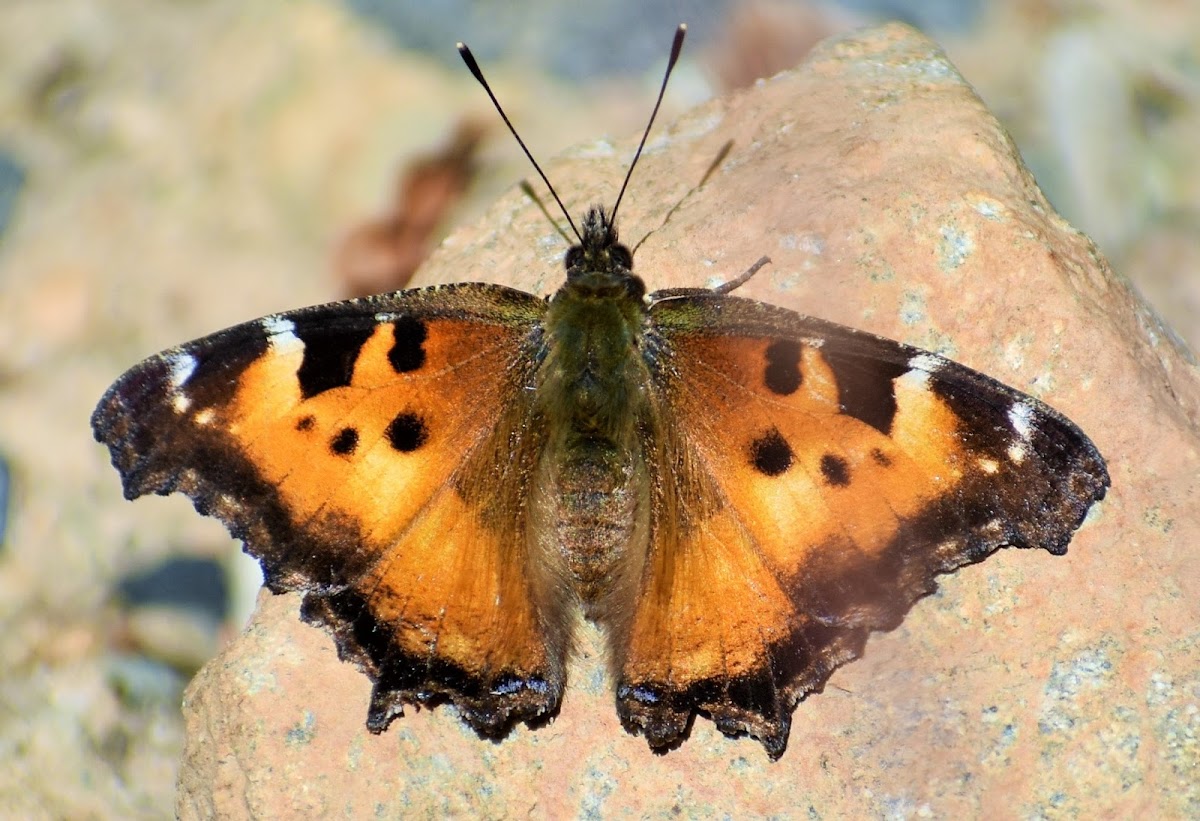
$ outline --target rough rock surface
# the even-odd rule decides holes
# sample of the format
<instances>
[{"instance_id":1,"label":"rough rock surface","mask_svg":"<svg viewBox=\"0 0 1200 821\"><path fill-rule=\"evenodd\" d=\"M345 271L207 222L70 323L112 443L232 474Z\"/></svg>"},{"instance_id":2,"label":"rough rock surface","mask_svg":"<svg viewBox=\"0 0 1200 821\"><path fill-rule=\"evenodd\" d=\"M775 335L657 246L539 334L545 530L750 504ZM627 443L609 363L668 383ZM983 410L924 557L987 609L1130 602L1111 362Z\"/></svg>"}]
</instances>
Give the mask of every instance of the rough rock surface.
<instances>
[{"instance_id":1,"label":"rough rock surface","mask_svg":"<svg viewBox=\"0 0 1200 821\"><path fill-rule=\"evenodd\" d=\"M176 800L180 817L430 815L535 816L942 816L1197 816L1200 807L1200 516L1197 369L1087 241L1052 212L998 124L935 45L907 27L892 25L825 42L804 65L736 97L711 103L655 130L621 215L628 242L652 230L635 265L652 289L732 278L765 253L774 263L738 292L939 351L1046 400L1081 425L1108 459L1114 488L1081 529L1065 557L1007 551L943 579L940 592L920 602L898 630L871 638L864 658L837 671L824 692L797 707L787 754L773 764L753 740L728 741L701 718L681 749L661 757L620 729L594 641L574 666L560 716L538 731L519 726L503 743L481 741L447 709L411 711L379 737L364 728L370 682L353 667L339 662L330 637L298 619L299 596L262 595L251 627L198 675L185 698L188 739ZM413 284L481 278L547 293L558 284L563 244L534 206L514 190L475 225L453 235ZM548 169L572 210L612 199L635 141L582 145ZM689 192L728 140L733 150L705 187L692 193L664 227L662 218Z\"/></svg>"}]
</instances>

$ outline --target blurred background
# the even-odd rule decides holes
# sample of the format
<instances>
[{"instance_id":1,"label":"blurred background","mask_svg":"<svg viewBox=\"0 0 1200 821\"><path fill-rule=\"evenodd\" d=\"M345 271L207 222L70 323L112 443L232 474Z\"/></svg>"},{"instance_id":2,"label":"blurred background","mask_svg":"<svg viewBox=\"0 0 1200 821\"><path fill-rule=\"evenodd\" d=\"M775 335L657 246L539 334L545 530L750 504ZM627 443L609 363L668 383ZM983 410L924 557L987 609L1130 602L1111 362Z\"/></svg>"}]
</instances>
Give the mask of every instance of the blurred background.
<instances>
[{"instance_id":1,"label":"blurred background","mask_svg":"<svg viewBox=\"0 0 1200 821\"><path fill-rule=\"evenodd\" d=\"M1165 344L1200 340L1200 2L1097 0L755 2L474 3L391 0L4 0L0 5L0 817L169 817L183 734L179 699L191 675L240 628L253 604L258 580L220 524L197 517L183 497L124 503L106 452L92 441L87 418L103 390L125 368L160 349L270 311L401 287L432 247L530 170L453 49L456 39L468 42L535 155L544 160L573 143L637 132L649 114L675 24L686 20L691 31L660 122L705 99L741 88L800 62L814 43L842 30L892 19L906 20L934 37L1011 133L1052 203L1143 293L1165 320L1155 328Z\"/></svg>"}]
</instances>

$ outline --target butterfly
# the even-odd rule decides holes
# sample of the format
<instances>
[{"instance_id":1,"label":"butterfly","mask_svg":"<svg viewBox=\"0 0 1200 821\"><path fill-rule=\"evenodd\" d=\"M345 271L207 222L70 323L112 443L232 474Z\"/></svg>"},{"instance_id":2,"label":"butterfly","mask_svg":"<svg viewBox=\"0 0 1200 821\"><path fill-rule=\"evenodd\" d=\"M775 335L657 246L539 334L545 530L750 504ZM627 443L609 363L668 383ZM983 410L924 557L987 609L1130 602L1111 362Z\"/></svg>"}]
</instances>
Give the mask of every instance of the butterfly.
<instances>
[{"instance_id":1,"label":"butterfly","mask_svg":"<svg viewBox=\"0 0 1200 821\"><path fill-rule=\"evenodd\" d=\"M615 226L614 208L588 210L565 257L566 280L549 299L494 284L468 283L408 290L270 315L162 352L123 374L98 403L91 425L121 474L126 497L183 492L202 514L218 517L261 563L269 590L303 594L302 618L329 631L340 653L373 680L366 727L382 733L408 704L451 703L465 722L485 737L556 714L563 695L574 625L581 614L605 630L619 719L657 750L680 744L698 713L728 736L751 735L773 759L784 753L796 704L822 688L837 667L861 655L870 631L893 629L941 575L1011 545L1062 554L1091 506L1104 497L1110 479L1097 448L1070 420L1034 398L928 351L731 294L765 262L720 287L647 291ZM683 27L676 34L667 75L682 47ZM462 45L467 65L495 99Z\"/></svg>"}]
</instances>

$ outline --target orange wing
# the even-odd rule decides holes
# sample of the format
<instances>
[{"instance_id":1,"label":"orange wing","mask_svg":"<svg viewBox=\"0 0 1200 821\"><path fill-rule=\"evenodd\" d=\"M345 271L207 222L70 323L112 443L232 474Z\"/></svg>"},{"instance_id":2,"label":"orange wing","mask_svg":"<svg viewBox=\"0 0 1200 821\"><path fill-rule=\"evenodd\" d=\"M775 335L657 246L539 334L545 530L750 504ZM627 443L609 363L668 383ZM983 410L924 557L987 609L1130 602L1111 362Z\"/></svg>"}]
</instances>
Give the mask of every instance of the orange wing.
<instances>
[{"instance_id":1,"label":"orange wing","mask_svg":"<svg viewBox=\"0 0 1200 821\"><path fill-rule=\"evenodd\" d=\"M915 600L935 590L935 575L982 559L1001 546L1042 547L1058 555L1109 482L1103 460L1081 430L1047 406L963 366L904 345L749 300L696 292L666 294L651 306L650 355L658 407L647 423L656 491L647 570L629 621L616 636L619 712L628 729L641 730L655 747L677 742L696 711L708 714L728 734L750 733L775 757L784 751L793 708L807 693L820 689L837 666L860 655L869 631L894 628Z\"/></svg>"},{"instance_id":2,"label":"orange wing","mask_svg":"<svg viewBox=\"0 0 1200 821\"><path fill-rule=\"evenodd\" d=\"M529 472L543 441L527 398L545 301L499 286L461 285L418 290L306 309L245 324L150 358L123 376L102 399L92 420L97 439L108 445L129 497L181 490L193 499L199 512L220 518L262 564L269 588L304 592L303 616L332 630L342 657L355 661L375 682L367 726L381 732L404 704L449 698L477 731L492 733L555 709L561 697L566 638L553 627L567 622L528 554L524 504Z\"/></svg>"}]
</instances>

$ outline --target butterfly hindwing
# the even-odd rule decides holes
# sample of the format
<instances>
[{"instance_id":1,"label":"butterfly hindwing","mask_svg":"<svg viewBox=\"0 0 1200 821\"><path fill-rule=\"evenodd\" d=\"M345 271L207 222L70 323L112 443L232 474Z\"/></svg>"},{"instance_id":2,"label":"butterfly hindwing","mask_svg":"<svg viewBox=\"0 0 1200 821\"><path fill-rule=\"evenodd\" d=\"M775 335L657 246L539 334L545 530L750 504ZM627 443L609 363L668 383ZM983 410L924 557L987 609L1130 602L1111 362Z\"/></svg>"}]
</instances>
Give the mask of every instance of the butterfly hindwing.
<instances>
[{"instance_id":1,"label":"butterfly hindwing","mask_svg":"<svg viewBox=\"0 0 1200 821\"><path fill-rule=\"evenodd\" d=\"M901 344L746 299L694 292L651 299L648 357L659 405L646 424L658 453L658 497L644 584L618 647L618 707L625 722L661 746L677 741L695 712L708 713L726 733L750 732L775 756L782 753L794 704L820 687L837 666L860 655L869 631L894 628L916 599L935 590L935 575L981 559L1001 546L1040 547L1061 554L1091 504L1103 496L1109 480L1102 459L1085 435L1052 408L965 367Z\"/></svg>"},{"instance_id":2,"label":"butterfly hindwing","mask_svg":"<svg viewBox=\"0 0 1200 821\"><path fill-rule=\"evenodd\" d=\"M262 563L268 587L304 592L304 616L331 629L343 657L356 661L375 681L368 725L381 731L404 703L449 698L476 729L488 733L553 710L561 697L565 643L555 595L531 572L523 501L542 435L529 418L528 390L545 300L498 286L466 285L424 289L306 309L251 322L165 352L128 371L104 396L92 420L97 438L109 446L129 496L184 491L202 513L218 516Z\"/></svg>"}]
</instances>

